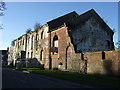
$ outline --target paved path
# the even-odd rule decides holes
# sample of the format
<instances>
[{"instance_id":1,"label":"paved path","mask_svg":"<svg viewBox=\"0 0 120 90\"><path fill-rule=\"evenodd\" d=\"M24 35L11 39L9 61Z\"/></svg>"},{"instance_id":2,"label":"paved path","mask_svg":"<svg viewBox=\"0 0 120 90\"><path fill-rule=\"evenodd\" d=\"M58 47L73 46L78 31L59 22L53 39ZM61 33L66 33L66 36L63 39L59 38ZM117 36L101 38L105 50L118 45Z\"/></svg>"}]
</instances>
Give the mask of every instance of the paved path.
<instances>
[{"instance_id":1,"label":"paved path","mask_svg":"<svg viewBox=\"0 0 120 90\"><path fill-rule=\"evenodd\" d=\"M54 78L49 77L42 75L35 74L23 72L13 70L9 69L5 69L5 67L2 71L2 86L3 90L5 88L92 88L92 86L82 85L84 84L75 83L64 80L62 80Z\"/></svg>"}]
</instances>

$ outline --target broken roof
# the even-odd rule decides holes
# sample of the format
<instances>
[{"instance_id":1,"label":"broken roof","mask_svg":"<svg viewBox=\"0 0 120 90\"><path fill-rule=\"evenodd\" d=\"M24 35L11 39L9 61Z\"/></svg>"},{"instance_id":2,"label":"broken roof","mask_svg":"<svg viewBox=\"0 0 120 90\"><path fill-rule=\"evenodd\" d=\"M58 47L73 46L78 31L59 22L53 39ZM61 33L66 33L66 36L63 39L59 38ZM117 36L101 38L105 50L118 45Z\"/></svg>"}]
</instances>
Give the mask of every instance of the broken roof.
<instances>
[{"instance_id":1,"label":"broken roof","mask_svg":"<svg viewBox=\"0 0 120 90\"><path fill-rule=\"evenodd\" d=\"M85 22L87 20L91 17L93 17L99 22L101 26L105 28L108 33L111 32L113 34L114 33L111 29L104 21L96 12L94 9L92 9L88 11L80 15L79 15L74 11L65 15L52 20L48 22L47 23L49 27L49 30L52 31L56 28L60 27L60 26L64 25L65 22L66 24L68 27L68 28L72 28L75 27L75 26Z\"/></svg>"},{"instance_id":2,"label":"broken roof","mask_svg":"<svg viewBox=\"0 0 120 90\"><path fill-rule=\"evenodd\" d=\"M74 11L65 15L52 20L48 22L47 23L49 27L50 31L51 30L58 27L62 25L71 18L73 18L79 15Z\"/></svg>"}]
</instances>

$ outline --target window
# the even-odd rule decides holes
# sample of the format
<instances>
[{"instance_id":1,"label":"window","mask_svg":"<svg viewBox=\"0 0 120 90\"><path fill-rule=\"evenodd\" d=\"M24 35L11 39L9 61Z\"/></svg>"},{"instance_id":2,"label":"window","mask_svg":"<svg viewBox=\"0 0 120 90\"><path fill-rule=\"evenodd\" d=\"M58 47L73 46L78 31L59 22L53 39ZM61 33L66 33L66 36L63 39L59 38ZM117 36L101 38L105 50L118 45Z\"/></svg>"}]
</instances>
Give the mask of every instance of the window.
<instances>
[{"instance_id":1,"label":"window","mask_svg":"<svg viewBox=\"0 0 120 90\"><path fill-rule=\"evenodd\" d=\"M43 60L44 58L43 50L41 50L40 60Z\"/></svg>"},{"instance_id":2,"label":"window","mask_svg":"<svg viewBox=\"0 0 120 90\"><path fill-rule=\"evenodd\" d=\"M33 49L34 45L34 36L32 36L31 41L31 49Z\"/></svg>"},{"instance_id":3,"label":"window","mask_svg":"<svg viewBox=\"0 0 120 90\"><path fill-rule=\"evenodd\" d=\"M29 51L28 53L28 59L29 57Z\"/></svg>"},{"instance_id":4,"label":"window","mask_svg":"<svg viewBox=\"0 0 120 90\"><path fill-rule=\"evenodd\" d=\"M31 58L33 58L33 52L31 52Z\"/></svg>"},{"instance_id":5,"label":"window","mask_svg":"<svg viewBox=\"0 0 120 90\"><path fill-rule=\"evenodd\" d=\"M26 51L21 51L21 58L26 58Z\"/></svg>"},{"instance_id":6,"label":"window","mask_svg":"<svg viewBox=\"0 0 120 90\"><path fill-rule=\"evenodd\" d=\"M23 46L24 44L24 38L23 40Z\"/></svg>"},{"instance_id":7,"label":"window","mask_svg":"<svg viewBox=\"0 0 120 90\"><path fill-rule=\"evenodd\" d=\"M18 49L19 47L19 40L18 42Z\"/></svg>"},{"instance_id":8,"label":"window","mask_svg":"<svg viewBox=\"0 0 120 90\"><path fill-rule=\"evenodd\" d=\"M57 54L58 52L58 36L56 34L53 39L53 54Z\"/></svg>"},{"instance_id":9,"label":"window","mask_svg":"<svg viewBox=\"0 0 120 90\"><path fill-rule=\"evenodd\" d=\"M41 35L41 39L44 39L44 32L42 32Z\"/></svg>"},{"instance_id":10,"label":"window","mask_svg":"<svg viewBox=\"0 0 120 90\"><path fill-rule=\"evenodd\" d=\"M38 40L38 34L36 34L36 40Z\"/></svg>"},{"instance_id":11,"label":"window","mask_svg":"<svg viewBox=\"0 0 120 90\"><path fill-rule=\"evenodd\" d=\"M21 43L21 47L22 45L22 39L20 43Z\"/></svg>"},{"instance_id":12,"label":"window","mask_svg":"<svg viewBox=\"0 0 120 90\"><path fill-rule=\"evenodd\" d=\"M36 39L35 44L36 52L38 48L38 34L36 34Z\"/></svg>"},{"instance_id":13,"label":"window","mask_svg":"<svg viewBox=\"0 0 120 90\"><path fill-rule=\"evenodd\" d=\"M102 59L105 59L105 53L106 52L102 51Z\"/></svg>"},{"instance_id":14,"label":"window","mask_svg":"<svg viewBox=\"0 0 120 90\"><path fill-rule=\"evenodd\" d=\"M19 41L19 46L21 46L21 41Z\"/></svg>"},{"instance_id":15,"label":"window","mask_svg":"<svg viewBox=\"0 0 120 90\"><path fill-rule=\"evenodd\" d=\"M84 53L81 53L81 59L84 60Z\"/></svg>"},{"instance_id":16,"label":"window","mask_svg":"<svg viewBox=\"0 0 120 90\"><path fill-rule=\"evenodd\" d=\"M21 45L21 41L19 41L19 47Z\"/></svg>"},{"instance_id":17,"label":"window","mask_svg":"<svg viewBox=\"0 0 120 90\"><path fill-rule=\"evenodd\" d=\"M28 44L29 46L29 41L30 37L28 37Z\"/></svg>"}]
</instances>

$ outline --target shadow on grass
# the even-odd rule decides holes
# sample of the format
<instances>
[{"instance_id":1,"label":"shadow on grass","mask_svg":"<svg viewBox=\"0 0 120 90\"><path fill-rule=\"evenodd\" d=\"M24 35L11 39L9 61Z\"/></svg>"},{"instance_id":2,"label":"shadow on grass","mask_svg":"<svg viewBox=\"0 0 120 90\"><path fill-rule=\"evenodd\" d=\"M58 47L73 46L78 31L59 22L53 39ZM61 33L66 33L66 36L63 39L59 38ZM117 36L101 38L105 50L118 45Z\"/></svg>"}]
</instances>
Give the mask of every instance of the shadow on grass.
<instances>
[{"instance_id":1,"label":"shadow on grass","mask_svg":"<svg viewBox=\"0 0 120 90\"><path fill-rule=\"evenodd\" d=\"M104 75L94 74L83 74L72 72L59 71L53 70L42 70L38 68L24 68L22 69L28 71L32 73L40 74L48 76L57 78L71 81L76 82L77 82L90 85L94 85L100 87L107 87L111 88L109 87L113 88L112 87L116 88L120 87L119 84L120 78L118 77Z\"/></svg>"}]
</instances>

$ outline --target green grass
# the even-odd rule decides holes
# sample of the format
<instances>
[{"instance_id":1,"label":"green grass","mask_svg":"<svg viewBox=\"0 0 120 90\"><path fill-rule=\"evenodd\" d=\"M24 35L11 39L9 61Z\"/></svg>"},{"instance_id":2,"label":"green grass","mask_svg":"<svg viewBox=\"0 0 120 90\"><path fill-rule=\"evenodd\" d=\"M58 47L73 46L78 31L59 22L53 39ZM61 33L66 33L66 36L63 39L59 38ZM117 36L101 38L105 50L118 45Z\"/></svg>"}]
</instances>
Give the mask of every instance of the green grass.
<instances>
[{"instance_id":1,"label":"green grass","mask_svg":"<svg viewBox=\"0 0 120 90\"><path fill-rule=\"evenodd\" d=\"M103 75L99 75L95 74L91 75L87 74L82 74L71 72L58 71L52 70L42 70L38 68L22 68L22 70L24 70L34 73L45 75L57 78L68 80L78 82L85 84L94 85L102 87L112 87L110 88L115 87L113 88L117 87L116 88L120 87L119 84L120 78L118 77L109 76Z\"/></svg>"}]
</instances>

